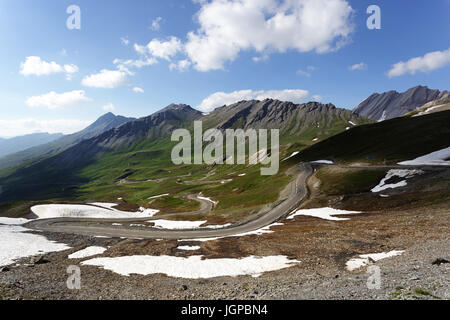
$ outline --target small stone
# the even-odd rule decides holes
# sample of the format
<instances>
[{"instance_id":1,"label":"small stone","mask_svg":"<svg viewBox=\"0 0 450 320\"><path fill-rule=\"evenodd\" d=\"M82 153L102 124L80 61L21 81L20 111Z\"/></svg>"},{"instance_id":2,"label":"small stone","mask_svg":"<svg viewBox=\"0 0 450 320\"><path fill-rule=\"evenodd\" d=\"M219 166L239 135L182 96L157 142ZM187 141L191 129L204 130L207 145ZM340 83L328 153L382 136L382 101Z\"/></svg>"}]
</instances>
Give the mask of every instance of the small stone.
<instances>
[{"instance_id":1,"label":"small stone","mask_svg":"<svg viewBox=\"0 0 450 320\"><path fill-rule=\"evenodd\" d=\"M437 265L439 266L441 264L449 263L449 261L443 258L438 258L432 262L432 265Z\"/></svg>"}]
</instances>

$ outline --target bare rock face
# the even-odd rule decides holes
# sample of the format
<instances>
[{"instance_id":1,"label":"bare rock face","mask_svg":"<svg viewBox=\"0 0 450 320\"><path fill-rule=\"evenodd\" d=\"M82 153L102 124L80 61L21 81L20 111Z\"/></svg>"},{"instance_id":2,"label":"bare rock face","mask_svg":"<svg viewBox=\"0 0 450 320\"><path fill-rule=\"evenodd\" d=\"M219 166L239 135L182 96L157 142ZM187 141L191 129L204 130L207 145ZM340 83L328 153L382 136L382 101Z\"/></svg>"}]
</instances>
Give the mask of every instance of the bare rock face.
<instances>
[{"instance_id":1,"label":"bare rock face","mask_svg":"<svg viewBox=\"0 0 450 320\"><path fill-rule=\"evenodd\" d=\"M399 94L397 91L391 91L380 94L378 93L373 94L358 105L354 110L354 112L360 115L376 121L382 121L402 116L416 109L433 100L442 100L450 98L450 92L446 91L432 90L425 86L418 86Z\"/></svg>"}]
</instances>

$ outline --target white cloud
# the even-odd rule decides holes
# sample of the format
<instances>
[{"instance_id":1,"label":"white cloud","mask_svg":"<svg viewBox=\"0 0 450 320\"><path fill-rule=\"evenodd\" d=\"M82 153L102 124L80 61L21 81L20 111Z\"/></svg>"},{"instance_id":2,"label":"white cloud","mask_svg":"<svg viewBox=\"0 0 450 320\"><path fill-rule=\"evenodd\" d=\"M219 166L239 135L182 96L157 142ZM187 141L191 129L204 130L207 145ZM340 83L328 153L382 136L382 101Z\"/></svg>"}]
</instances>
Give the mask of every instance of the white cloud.
<instances>
[{"instance_id":1,"label":"white cloud","mask_svg":"<svg viewBox=\"0 0 450 320\"><path fill-rule=\"evenodd\" d=\"M134 87L133 90L135 93L144 93L144 90L142 88L138 87Z\"/></svg>"},{"instance_id":2,"label":"white cloud","mask_svg":"<svg viewBox=\"0 0 450 320\"><path fill-rule=\"evenodd\" d=\"M131 59L128 60L116 59L112 62L116 64L119 70L129 74L133 74L127 69L130 67L138 68L138 69L143 67L155 64L158 62L155 58L149 57L135 60Z\"/></svg>"},{"instance_id":3,"label":"white cloud","mask_svg":"<svg viewBox=\"0 0 450 320\"><path fill-rule=\"evenodd\" d=\"M389 78L400 76L408 73L412 75L419 71L422 72L430 72L434 70L438 69L450 64L450 48L444 51L437 51L428 53L421 57L416 57L409 60L405 62L399 62L393 65L391 69L389 70L388 75Z\"/></svg>"},{"instance_id":4,"label":"white cloud","mask_svg":"<svg viewBox=\"0 0 450 320\"><path fill-rule=\"evenodd\" d=\"M0 136L7 137L11 137L34 133L41 132L70 134L79 131L88 126L91 122L89 121L70 119L42 120L35 119L31 118L24 118L26 119L4 120L0 119Z\"/></svg>"},{"instance_id":5,"label":"white cloud","mask_svg":"<svg viewBox=\"0 0 450 320\"><path fill-rule=\"evenodd\" d=\"M122 44L126 46L128 46L129 42L130 41L126 38L122 37L120 39Z\"/></svg>"},{"instance_id":6,"label":"white cloud","mask_svg":"<svg viewBox=\"0 0 450 320\"><path fill-rule=\"evenodd\" d=\"M268 54L264 54L264 55L259 56L255 56L251 59L256 63L264 61L267 61L269 59L269 55Z\"/></svg>"},{"instance_id":7,"label":"white cloud","mask_svg":"<svg viewBox=\"0 0 450 320\"><path fill-rule=\"evenodd\" d=\"M99 73L90 75L83 78L82 83L85 87L102 88L115 88L127 84L127 74L130 73L125 70L111 70L103 69Z\"/></svg>"},{"instance_id":8,"label":"white cloud","mask_svg":"<svg viewBox=\"0 0 450 320\"><path fill-rule=\"evenodd\" d=\"M156 58L160 58L162 59L169 60L178 53L182 50L182 44L179 38L171 36L168 41L163 41L156 39L151 40L145 47L136 44L135 49L138 53L143 54L148 54Z\"/></svg>"},{"instance_id":9,"label":"white cloud","mask_svg":"<svg viewBox=\"0 0 450 320\"><path fill-rule=\"evenodd\" d=\"M241 51L252 50L264 54L268 52L285 52L290 49L302 52L314 51L318 53L323 53L338 49L345 44L353 30L353 26L350 20L353 10L346 0L285 0L281 2L277 0L232 0L228 1L214 0L210 2L202 2L197 17L200 27L197 31L188 33L188 40L185 46L185 50L198 71L205 71L223 69L225 63L235 60Z\"/></svg>"},{"instance_id":10,"label":"white cloud","mask_svg":"<svg viewBox=\"0 0 450 320\"><path fill-rule=\"evenodd\" d=\"M367 69L367 65L363 62L360 63L356 64L355 64L349 67L349 70L353 71L358 70L358 71L365 70Z\"/></svg>"},{"instance_id":11,"label":"white cloud","mask_svg":"<svg viewBox=\"0 0 450 320\"><path fill-rule=\"evenodd\" d=\"M92 100L85 96L85 92L82 90L74 90L76 91L67 92L59 94L53 91L43 95L39 96L32 96L26 100L26 104L31 107L46 107L50 109L54 109L79 103L91 101Z\"/></svg>"},{"instance_id":12,"label":"white cloud","mask_svg":"<svg viewBox=\"0 0 450 320\"><path fill-rule=\"evenodd\" d=\"M79 68L74 64L66 65L60 65L53 61L49 62L44 61L40 57L36 56L30 56L26 58L25 62L21 63L20 69L20 73L25 76L35 75L36 76L48 75L56 73L66 73L66 77L70 80L73 74L78 72Z\"/></svg>"},{"instance_id":13,"label":"white cloud","mask_svg":"<svg viewBox=\"0 0 450 320\"><path fill-rule=\"evenodd\" d=\"M101 108L105 111L111 112L117 109L116 108L112 103L111 103L109 103L105 105Z\"/></svg>"},{"instance_id":14,"label":"white cloud","mask_svg":"<svg viewBox=\"0 0 450 320\"><path fill-rule=\"evenodd\" d=\"M162 17L158 17L152 21L151 29L157 31L160 29L160 23L161 23L163 19Z\"/></svg>"},{"instance_id":15,"label":"white cloud","mask_svg":"<svg viewBox=\"0 0 450 320\"><path fill-rule=\"evenodd\" d=\"M169 65L169 69L172 70L177 70L181 72L183 72L187 70L191 64L191 63L189 60L185 59L183 60L181 60L176 63L172 63Z\"/></svg>"},{"instance_id":16,"label":"white cloud","mask_svg":"<svg viewBox=\"0 0 450 320\"><path fill-rule=\"evenodd\" d=\"M320 102L322 99L323 98L319 95L313 95L312 98L314 101Z\"/></svg>"},{"instance_id":17,"label":"white cloud","mask_svg":"<svg viewBox=\"0 0 450 320\"><path fill-rule=\"evenodd\" d=\"M305 90L295 89L287 89L285 90L267 90L269 91L261 90L256 91L250 90L242 90L229 93L221 92L217 92L204 99L200 105L196 107L199 111L208 112L216 108L225 105L229 105L244 100L263 100L268 98L281 100L282 101L290 101L296 103L304 102L309 96L309 92Z\"/></svg>"},{"instance_id":18,"label":"white cloud","mask_svg":"<svg viewBox=\"0 0 450 320\"><path fill-rule=\"evenodd\" d=\"M300 69L295 72L299 75L305 76L306 77L310 77L311 75L312 74L308 72L301 69Z\"/></svg>"}]
</instances>

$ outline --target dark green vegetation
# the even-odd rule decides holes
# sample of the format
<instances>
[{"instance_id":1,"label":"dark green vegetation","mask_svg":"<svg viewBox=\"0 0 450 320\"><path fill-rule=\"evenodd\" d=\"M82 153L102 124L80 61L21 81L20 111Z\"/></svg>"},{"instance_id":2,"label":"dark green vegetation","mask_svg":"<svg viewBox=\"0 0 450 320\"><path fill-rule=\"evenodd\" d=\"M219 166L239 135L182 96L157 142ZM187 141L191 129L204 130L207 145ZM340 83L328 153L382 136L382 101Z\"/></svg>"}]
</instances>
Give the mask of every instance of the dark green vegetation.
<instances>
[{"instance_id":1,"label":"dark green vegetation","mask_svg":"<svg viewBox=\"0 0 450 320\"><path fill-rule=\"evenodd\" d=\"M386 170L363 169L342 169L334 167L324 167L317 171L316 177L322 181L321 190L329 195L346 195L354 193L368 192L379 183L381 179L385 177L386 173Z\"/></svg>"},{"instance_id":2,"label":"dark green vegetation","mask_svg":"<svg viewBox=\"0 0 450 320\"><path fill-rule=\"evenodd\" d=\"M450 146L450 110L417 117L396 118L383 122L359 126L318 143L305 150L293 158L292 161L304 161L322 159L334 160L340 162L362 162L374 164L395 163L404 160L409 160Z\"/></svg>"}]
</instances>

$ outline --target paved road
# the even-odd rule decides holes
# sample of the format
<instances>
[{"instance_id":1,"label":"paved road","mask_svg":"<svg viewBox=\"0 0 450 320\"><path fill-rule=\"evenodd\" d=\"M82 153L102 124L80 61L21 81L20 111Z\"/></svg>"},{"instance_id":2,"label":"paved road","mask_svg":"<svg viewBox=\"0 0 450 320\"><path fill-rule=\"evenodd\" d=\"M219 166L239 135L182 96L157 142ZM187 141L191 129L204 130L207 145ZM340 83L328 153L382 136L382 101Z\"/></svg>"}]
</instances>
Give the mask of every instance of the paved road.
<instances>
[{"instance_id":1,"label":"paved road","mask_svg":"<svg viewBox=\"0 0 450 320\"><path fill-rule=\"evenodd\" d=\"M164 218L168 216L161 216L150 218L116 219L112 220L106 219L63 218L35 220L25 224L25 227L42 231L72 233L85 235L98 236L153 239L186 239L211 238L231 236L249 232L260 229L277 221L286 216L299 206L302 201L308 196L308 190L306 184L307 179L313 174L313 167L308 163L301 163L296 168L298 173L295 179L287 187L291 189L289 194L285 200L279 201L271 206L264 209L255 217L240 224L221 229L168 230L152 228L148 227L144 228L134 228L123 226L112 226L112 223L147 221ZM210 210L211 203L203 199L202 204L201 211ZM111 225L91 225L96 222L99 223L111 223Z\"/></svg>"}]
</instances>

